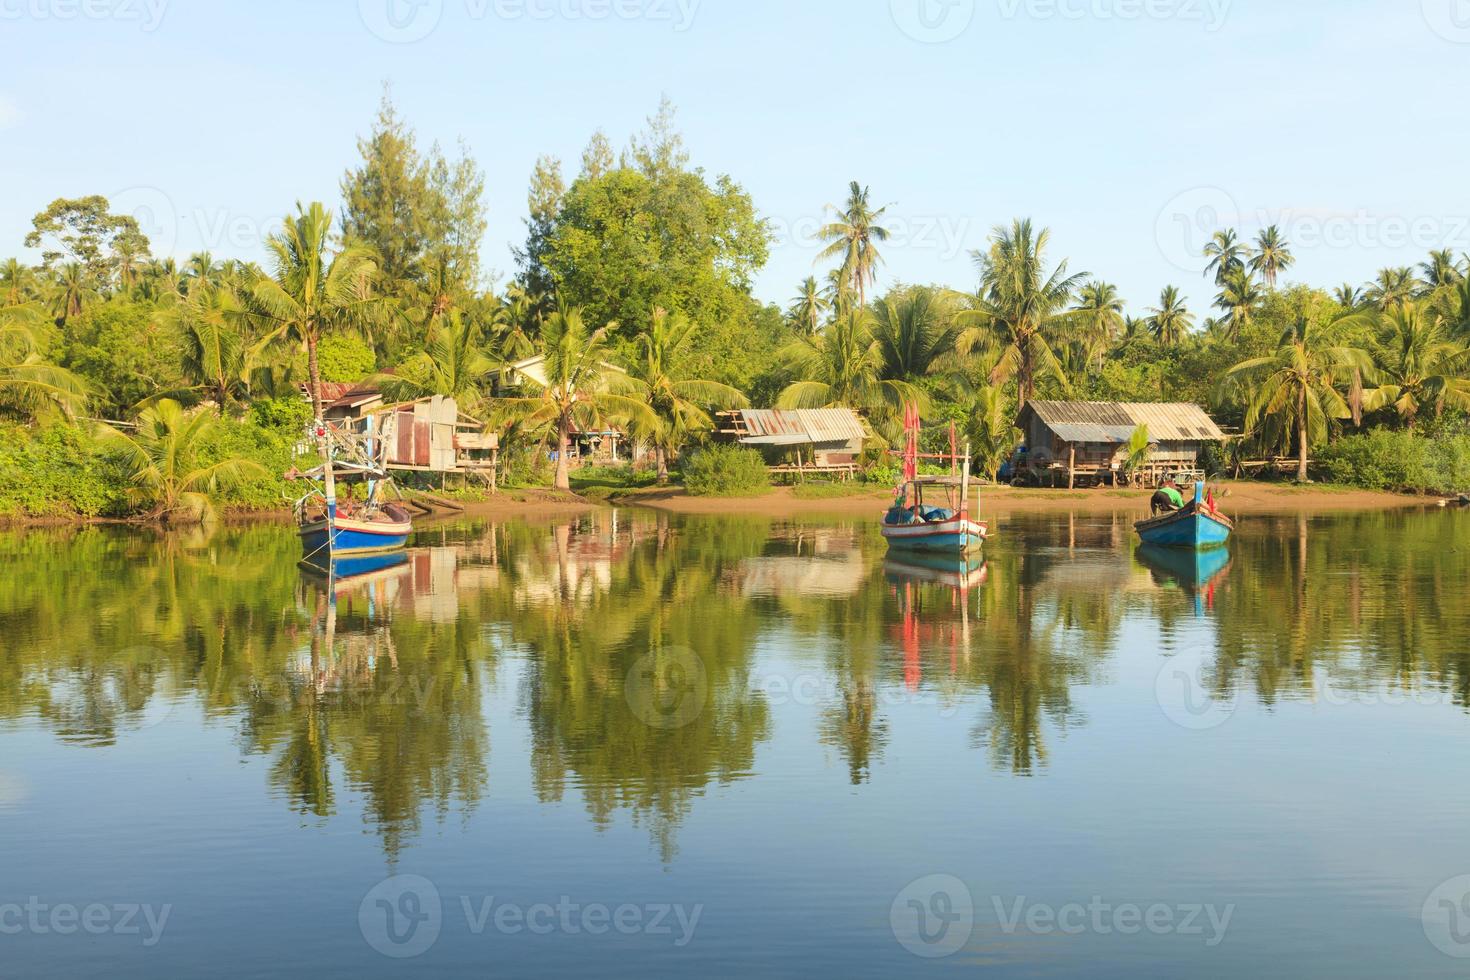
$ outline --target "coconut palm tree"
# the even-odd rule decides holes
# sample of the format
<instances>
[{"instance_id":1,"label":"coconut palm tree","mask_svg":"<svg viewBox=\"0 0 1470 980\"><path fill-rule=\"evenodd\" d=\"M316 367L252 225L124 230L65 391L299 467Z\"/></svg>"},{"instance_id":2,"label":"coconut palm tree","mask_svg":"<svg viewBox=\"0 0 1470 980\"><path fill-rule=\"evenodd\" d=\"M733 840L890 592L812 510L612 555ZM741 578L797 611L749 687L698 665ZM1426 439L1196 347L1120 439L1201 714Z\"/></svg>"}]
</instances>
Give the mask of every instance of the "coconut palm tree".
<instances>
[{"instance_id":1,"label":"coconut palm tree","mask_svg":"<svg viewBox=\"0 0 1470 980\"><path fill-rule=\"evenodd\" d=\"M739 390L721 383L684 377L679 364L696 342L696 326L683 315L671 315L663 309L655 309L651 328L637 338L638 352L628 372L634 394L651 408L657 424L643 433L654 446L658 483L668 483L670 461L692 434L714 428L709 410L745 407L750 403Z\"/></svg>"},{"instance_id":2,"label":"coconut palm tree","mask_svg":"<svg viewBox=\"0 0 1470 980\"><path fill-rule=\"evenodd\" d=\"M1365 300L1378 310L1383 311L1395 306L1401 306L1414 299L1418 285L1413 270L1407 267L1381 269L1375 280L1369 285L1365 293Z\"/></svg>"},{"instance_id":3,"label":"coconut palm tree","mask_svg":"<svg viewBox=\"0 0 1470 980\"><path fill-rule=\"evenodd\" d=\"M1420 414L1427 408L1437 416L1447 407L1470 411L1470 349L1449 338L1443 319L1421 304L1409 303L1350 319L1374 325L1380 332L1382 351L1378 359L1377 387L1365 393L1363 406L1368 411L1391 406L1411 431Z\"/></svg>"},{"instance_id":4,"label":"coconut palm tree","mask_svg":"<svg viewBox=\"0 0 1470 980\"><path fill-rule=\"evenodd\" d=\"M871 323L872 334L878 344L881 360L879 372L883 379L912 381L937 372L947 366L954 366L957 339L961 329L954 321L954 312L945 295L929 287L913 287L896 296L891 294L875 303Z\"/></svg>"},{"instance_id":5,"label":"coconut palm tree","mask_svg":"<svg viewBox=\"0 0 1470 980\"><path fill-rule=\"evenodd\" d=\"M164 398L139 414L136 431L130 434L108 426L99 427L99 438L120 461L132 486L130 494L135 504L148 509L149 517L170 522L199 523L213 516L212 495L266 474L265 469L255 462L235 457L211 463L205 461L204 449L218 421L206 412L187 413L178 402Z\"/></svg>"},{"instance_id":6,"label":"coconut palm tree","mask_svg":"<svg viewBox=\"0 0 1470 980\"><path fill-rule=\"evenodd\" d=\"M199 389L209 392L215 399L219 414L223 416L232 400L248 393L248 379L255 361L243 330L246 319L238 298L226 289L201 284L193 288L184 302L174 307L164 309L160 318L177 330L182 342L182 366L184 376Z\"/></svg>"},{"instance_id":7,"label":"coconut palm tree","mask_svg":"<svg viewBox=\"0 0 1470 980\"><path fill-rule=\"evenodd\" d=\"M879 424L888 424L901 415L903 404L910 402L927 405L927 398L920 389L901 379L882 378L883 357L879 342L873 337L869 317L856 310L839 319L821 334L801 340L782 354L798 379L781 392L776 403L779 408L846 407L864 414Z\"/></svg>"},{"instance_id":8,"label":"coconut palm tree","mask_svg":"<svg viewBox=\"0 0 1470 980\"><path fill-rule=\"evenodd\" d=\"M609 417L652 431L658 422L647 402L631 394L635 387L625 375L604 360L611 355L608 336L615 323L595 330L588 328L580 309L561 307L544 321L541 338L545 385L525 377L522 382L535 390L531 395L500 400L505 412L526 431L549 430L557 448L554 485L559 490L570 490L570 474L567 457L573 431L598 429Z\"/></svg>"},{"instance_id":9,"label":"coconut palm tree","mask_svg":"<svg viewBox=\"0 0 1470 980\"><path fill-rule=\"evenodd\" d=\"M48 306L58 325L81 315L87 305L99 298L100 294L91 275L82 263L72 262L63 265L56 269L48 286Z\"/></svg>"},{"instance_id":10,"label":"coconut palm tree","mask_svg":"<svg viewBox=\"0 0 1470 980\"><path fill-rule=\"evenodd\" d=\"M1307 482L1310 446L1326 438L1330 420L1353 418L1356 412L1336 386L1344 379L1352 379L1354 390L1360 386L1361 379L1372 374L1373 364L1367 353L1356 348L1326 345L1320 325L1304 318L1283 333L1276 351L1270 355L1249 359L1231 367L1222 383L1222 394L1233 392L1242 395L1246 406L1246 429L1271 441L1289 442L1294 432L1298 451L1298 481Z\"/></svg>"},{"instance_id":11,"label":"coconut palm tree","mask_svg":"<svg viewBox=\"0 0 1470 980\"><path fill-rule=\"evenodd\" d=\"M870 190L853 180L850 184L848 201L843 209L828 208L836 213L836 220L823 226L817 234L829 244L819 253L818 260L840 258L843 277L857 294L859 307L866 306L866 291L875 282L877 267L884 261L875 244L889 239L890 232L880 224L887 207L873 209L870 202Z\"/></svg>"},{"instance_id":12,"label":"coconut palm tree","mask_svg":"<svg viewBox=\"0 0 1470 980\"><path fill-rule=\"evenodd\" d=\"M487 355L478 331L461 313L450 312L422 351L401 365L394 374L377 376L374 380L390 400L405 401L437 395L455 399L461 411L471 415L477 414L483 405L487 390L502 366L498 360Z\"/></svg>"},{"instance_id":13,"label":"coconut palm tree","mask_svg":"<svg viewBox=\"0 0 1470 980\"><path fill-rule=\"evenodd\" d=\"M1078 301L1074 308L1079 314L1080 341L1088 362L1096 358L1097 370L1101 371L1103 357L1111 345L1121 334L1125 326L1124 303L1115 286L1100 280L1093 280L1082 286L1078 295Z\"/></svg>"},{"instance_id":14,"label":"coconut palm tree","mask_svg":"<svg viewBox=\"0 0 1470 980\"><path fill-rule=\"evenodd\" d=\"M1430 301L1430 307L1443 322L1446 330L1450 336L1470 344L1470 275L1459 282L1438 291Z\"/></svg>"},{"instance_id":15,"label":"coconut palm tree","mask_svg":"<svg viewBox=\"0 0 1470 980\"><path fill-rule=\"evenodd\" d=\"M971 307L956 314L957 323L964 328L956 344L962 355L978 351L996 355L995 366L990 375L992 385L1016 380L1019 410L1034 396L1038 379L1051 378L1066 386L1066 376L1052 346L1066 337L1084 315L1068 308L1073 296L1086 278L1086 272L1068 276L1066 260L1048 273L1044 256L1051 237L1047 228L1036 233L1030 220L1015 220L1010 228L996 227L989 252L972 252L982 277L978 294L970 299Z\"/></svg>"},{"instance_id":16,"label":"coconut palm tree","mask_svg":"<svg viewBox=\"0 0 1470 980\"><path fill-rule=\"evenodd\" d=\"M1278 277L1295 263L1295 259L1290 250L1290 246L1277 225L1272 225L1260 232L1250 259L1250 271L1261 276L1268 290L1275 290Z\"/></svg>"},{"instance_id":17,"label":"coconut palm tree","mask_svg":"<svg viewBox=\"0 0 1470 980\"><path fill-rule=\"evenodd\" d=\"M81 411L91 397L91 389L85 381L71 372L45 360L40 353L45 332L50 330L34 306L23 305L0 310L0 412L31 419L53 412L67 418Z\"/></svg>"},{"instance_id":18,"label":"coconut palm tree","mask_svg":"<svg viewBox=\"0 0 1470 980\"><path fill-rule=\"evenodd\" d=\"M379 270L370 250L350 244L330 258L327 250L332 231L332 214L315 201L308 207L299 206L296 218L286 217L281 231L268 237L266 244L274 262L272 274L254 276L246 288L246 299L252 318L262 326L264 335L300 343L306 347L310 388L315 418L322 417L321 376L317 352L320 339L326 332L350 328L364 328L381 319L385 308L374 287Z\"/></svg>"},{"instance_id":19,"label":"coconut palm tree","mask_svg":"<svg viewBox=\"0 0 1470 980\"><path fill-rule=\"evenodd\" d=\"M1188 310L1179 289L1171 285L1162 290L1158 307L1150 308L1149 327L1154 337L1161 345L1170 347L1177 346L1194 325L1194 317Z\"/></svg>"},{"instance_id":20,"label":"coconut palm tree","mask_svg":"<svg viewBox=\"0 0 1470 980\"><path fill-rule=\"evenodd\" d=\"M9 307L18 306L35 299L37 295L38 283L34 270L16 258L11 258L0 264L0 307Z\"/></svg>"},{"instance_id":21,"label":"coconut palm tree","mask_svg":"<svg viewBox=\"0 0 1470 980\"><path fill-rule=\"evenodd\" d=\"M1365 303L1363 290L1350 283L1345 282L1333 290L1333 299L1338 305L1349 311L1355 311Z\"/></svg>"},{"instance_id":22,"label":"coconut palm tree","mask_svg":"<svg viewBox=\"0 0 1470 980\"><path fill-rule=\"evenodd\" d=\"M1459 266L1451 249L1430 251L1428 260L1419 266L1426 288L1425 293L1431 293L1445 287L1451 287L1465 280L1466 276Z\"/></svg>"},{"instance_id":23,"label":"coconut palm tree","mask_svg":"<svg viewBox=\"0 0 1470 980\"><path fill-rule=\"evenodd\" d=\"M1205 275L1213 274L1217 285L1223 285L1228 276L1236 272L1245 270L1248 251L1238 238L1237 232L1232 229L1225 229L1216 232L1203 250L1204 256L1210 259L1205 270Z\"/></svg>"},{"instance_id":24,"label":"coconut palm tree","mask_svg":"<svg viewBox=\"0 0 1470 980\"><path fill-rule=\"evenodd\" d=\"M1215 301L1215 305L1226 312L1227 335L1230 342L1238 342L1242 330L1248 326L1263 297L1252 276L1243 270L1238 270L1229 276L1222 285L1222 291Z\"/></svg>"},{"instance_id":25,"label":"coconut palm tree","mask_svg":"<svg viewBox=\"0 0 1470 980\"><path fill-rule=\"evenodd\" d=\"M1019 440L1020 433L1013 424L1014 419L1009 400L1001 386L987 386L979 391L969 406L965 419L964 432L970 443L973 462L991 483L995 482L999 469L1015 450Z\"/></svg>"},{"instance_id":26,"label":"coconut palm tree","mask_svg":"<svg viewBox=\"0 0 1470 980\"><path fill-rule=\"evenodd\" d=\"M800 285L798 293L793 299L787 316L794 329L803 334L810 336L819 332L826 314L832 305L825 296L815 276L806 278Z\"/></svg>"},{"instance_id":27,"label":"coconut palm tree","mask_svg":"<svg viewBox=\"0 0 1470 980\"><path fill-rule=\"evenodd\" d=\"M150 262L144 266L141 274L139 292L142 297L157 302L170 302L181 298L185 291L184 280L175 260L170 257Z\"/></svg>"}]
</instances>

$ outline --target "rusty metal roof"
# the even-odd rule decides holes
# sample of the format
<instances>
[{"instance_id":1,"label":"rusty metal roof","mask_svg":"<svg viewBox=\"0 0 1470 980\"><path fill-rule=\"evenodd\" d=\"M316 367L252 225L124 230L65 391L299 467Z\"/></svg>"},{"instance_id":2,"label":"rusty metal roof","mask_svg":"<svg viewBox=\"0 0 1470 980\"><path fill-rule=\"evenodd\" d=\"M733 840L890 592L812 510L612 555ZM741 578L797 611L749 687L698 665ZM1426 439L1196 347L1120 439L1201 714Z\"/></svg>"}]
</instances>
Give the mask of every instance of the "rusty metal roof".
<instances>
[{"instance_id":1,"label":"rusty metal roof","mask_svg":"<svg viewBox=\"0 0 1470 980\"><path fill-rule=\"evenodd\" d=\"M1225 441L1228 437L1200 406L1188 403L1134 403L1055 401L1030 401L1026 406L1064 442L1087 443L1124 443L1139 425L1147 426L1151 441Z\"/></svg>"},{"instance_id":2,"label":"rusty metal roof","mask_svg":"<svg viewBox=\"0 0 1470 980\"><path fill-rule=\"evenodd\" d=\"M849 409L828 408L795 410L745 409L738 412L742 443L756 445L843 444L866 439L867 433L860 418Z\"/></svg>"}]
</instances>

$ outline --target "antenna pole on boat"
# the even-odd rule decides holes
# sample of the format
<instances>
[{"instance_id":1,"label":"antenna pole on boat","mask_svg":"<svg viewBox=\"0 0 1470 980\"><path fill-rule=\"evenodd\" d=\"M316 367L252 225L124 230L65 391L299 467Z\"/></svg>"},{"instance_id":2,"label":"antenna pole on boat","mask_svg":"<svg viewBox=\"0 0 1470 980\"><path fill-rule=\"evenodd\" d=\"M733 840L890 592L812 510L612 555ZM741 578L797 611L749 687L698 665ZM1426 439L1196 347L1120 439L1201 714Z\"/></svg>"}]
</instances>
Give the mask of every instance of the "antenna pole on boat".
<instances>
[{"instance_id":1,"label":"antenna pole on boat","mask_svg":"<svg viewBox=\"0 0 1470 980\"><path fill-rule=\"evenodd\" d=\"M968 520L969 514L970 462L971 452L970 441L965 442L963 466L961 472L961 494L960 511L962 518Z\"/></svg>"},{"instance_id":2,"label":"antenna pole on boat","mask_svg":"<svg viewBox=\"0 0 1470 980\"><path fill-rule=\"evenodd\" d=\"M333 454L330 443L330 430L324 421L319 419L316 423L316 432L318 437L319 449L323 463L327 518L327 559L331 562L336 534L337 502Z\"/></svg>"}]
</instances>

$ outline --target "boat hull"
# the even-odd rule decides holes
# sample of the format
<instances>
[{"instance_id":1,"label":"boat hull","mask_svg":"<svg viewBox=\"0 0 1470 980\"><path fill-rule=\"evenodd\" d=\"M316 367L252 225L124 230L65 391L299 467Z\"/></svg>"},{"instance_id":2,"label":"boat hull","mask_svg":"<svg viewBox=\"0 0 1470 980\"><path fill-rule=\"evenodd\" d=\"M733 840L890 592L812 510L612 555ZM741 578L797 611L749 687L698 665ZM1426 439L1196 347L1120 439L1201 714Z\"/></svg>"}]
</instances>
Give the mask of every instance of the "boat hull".
<instances>
[{"instance_id":1,"label":"boat hull","mask_svg":"<svg viewBox=\"0 0 1470 980\"><path fill-rule=\"evenodd\" d=\"M960 518L950 520L904 525L882 525L882 533L891 549L930 552L963 555L982 546L988 535L988 525Z\"/></svg>"},{"instance_id":2,"label":"boat hull","mask_svg":"<svg viewBox=\"0 0 1470 980\"><path fill-rule=\"evenodd\" d=\"M339 517L335 519L329 541L328 521L323 519L300 525L299 532L305 553L309 556L330 554L334 556L392 551L404 548L412 529L411 522L368 522Z\"/></svg>"},{"instance_id":3,"label":"boat hull","mask_svg":"<svg viewBox=\"0 0 1470 980\"><path fill-rule=\"evenodd\" d=\"M1220 547L1228 542L1232 529L1230 524L1205 510L1180 512L1137 523L1136 530L1145 544L1161 547L1174 547L1199 549Z\"/></svg>"}]
</instances>

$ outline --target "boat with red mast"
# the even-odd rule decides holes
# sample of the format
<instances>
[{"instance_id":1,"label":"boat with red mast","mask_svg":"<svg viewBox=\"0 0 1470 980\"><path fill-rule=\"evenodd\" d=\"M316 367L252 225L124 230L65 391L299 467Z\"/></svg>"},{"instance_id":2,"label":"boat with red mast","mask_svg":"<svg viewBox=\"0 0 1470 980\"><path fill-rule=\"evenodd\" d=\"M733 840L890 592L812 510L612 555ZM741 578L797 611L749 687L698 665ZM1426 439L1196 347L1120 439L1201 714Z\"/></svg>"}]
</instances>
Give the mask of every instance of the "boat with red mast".
<instances>
[{"instance_id":1,"label":"boat with red mast","mask_svg":"<svg viewBox=\"0 0 1470 980\"><path fill-rule=\"evenodd\" d=\"M905 445L902 455L901 482L896 489L896 500L884 517L881 531L890 548L960 555L967 554L981 547L989 535L989 524L972 520L970 508L970 450L967 443L962 457L959 453L954 425L949 428L950 450L949 454L925 454L920 452L921 420L917 405L905 405ZM949 475L919 474L920 459L947 461L950 467ZM938 495L946 498L943 506L931 503Z\"/></svg>"}]
</instances>

